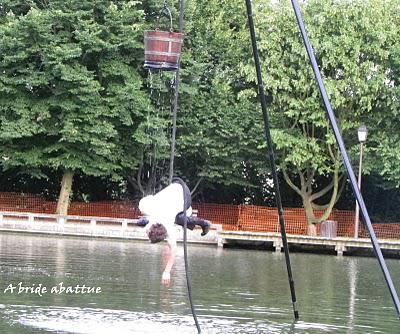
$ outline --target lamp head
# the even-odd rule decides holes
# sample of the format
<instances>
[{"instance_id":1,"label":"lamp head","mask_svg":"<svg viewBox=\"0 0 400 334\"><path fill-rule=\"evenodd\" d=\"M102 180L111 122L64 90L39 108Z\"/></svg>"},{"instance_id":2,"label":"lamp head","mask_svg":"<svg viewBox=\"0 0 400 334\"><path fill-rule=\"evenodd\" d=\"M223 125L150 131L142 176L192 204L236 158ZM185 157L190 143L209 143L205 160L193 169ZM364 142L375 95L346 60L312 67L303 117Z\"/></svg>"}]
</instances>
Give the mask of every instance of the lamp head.
<instances>
[{"instance_id":1,"label":"lamp head","mask_svg":"<svg viewBox=\"0 0 400 334\"><path fill-rule=\"evenodd\" d=\"M368 130L366 126L365 125L361 125L358 130L358 139L360 143L362 143L366 142L367 138Z\"/></svg>"}]
</instances>

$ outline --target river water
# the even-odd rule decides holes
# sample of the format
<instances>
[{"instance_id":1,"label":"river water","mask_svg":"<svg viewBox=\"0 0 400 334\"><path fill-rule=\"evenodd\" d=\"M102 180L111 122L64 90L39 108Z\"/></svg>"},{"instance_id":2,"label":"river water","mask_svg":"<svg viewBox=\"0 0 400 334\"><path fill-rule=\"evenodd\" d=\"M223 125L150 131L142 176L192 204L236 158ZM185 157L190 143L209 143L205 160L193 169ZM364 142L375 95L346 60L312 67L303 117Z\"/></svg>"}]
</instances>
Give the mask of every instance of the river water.
<instances>
[{"instance_id":1,"label":"river water","mask_svg":"<svg viewBox=\"0 0 400 334\"><path fill-rule=\"evenodd\" d=\"M160 284L165 248L163 244L154 245L147 242L72 238L5 233L0 235L0 333L15 334L38 333L117 334L132 333L197 333L188 302L183 257L183 247L179 248L171 286L165 287ZM192 276L193 296L202 333L400 333L400 323L376 259L368 258L292 253L291 258L300 313L300 321L294 322L285 264L284 255L266 251L222 249L206 246L189 245L189 259ZM400 260L390 258L387 263L398 292L400 288Z\"/></svg>"}]
</instances>

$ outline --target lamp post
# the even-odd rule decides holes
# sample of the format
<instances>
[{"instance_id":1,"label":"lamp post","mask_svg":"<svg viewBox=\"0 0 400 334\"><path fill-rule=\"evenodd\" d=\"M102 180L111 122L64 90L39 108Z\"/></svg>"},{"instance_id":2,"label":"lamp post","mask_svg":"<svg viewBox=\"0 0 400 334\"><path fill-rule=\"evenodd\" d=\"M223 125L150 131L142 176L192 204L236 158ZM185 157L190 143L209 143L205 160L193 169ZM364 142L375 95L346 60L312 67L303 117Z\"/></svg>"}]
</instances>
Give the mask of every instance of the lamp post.
<instances>
[{"instance_id":1,"label":"lamp post","mask_svg":"<svg viewBox=\"0 0 400 334\"><path fill-rule=\"evenodd\" d=\"M358 182L358 186L361 192L361 180L362 170L363 152L364 146L362 145L366 142L368 131L367 127L365 125L361 125L358 130L358 139L360 143L360 156L359 163ZM354 231L354 238L358 238L359 226L359 205L357 199L356 201L355 219L354 226L355 226Z\"/></svg>"}]
</instances>

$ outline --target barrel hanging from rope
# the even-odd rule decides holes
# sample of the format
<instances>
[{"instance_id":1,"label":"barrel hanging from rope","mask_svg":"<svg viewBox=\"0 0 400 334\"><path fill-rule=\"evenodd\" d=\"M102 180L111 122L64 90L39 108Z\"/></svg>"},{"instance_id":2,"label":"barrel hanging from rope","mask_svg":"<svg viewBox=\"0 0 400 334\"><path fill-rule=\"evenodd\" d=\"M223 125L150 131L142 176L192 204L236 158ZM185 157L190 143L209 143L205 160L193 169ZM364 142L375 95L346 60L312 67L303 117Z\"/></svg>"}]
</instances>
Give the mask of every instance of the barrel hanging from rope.
<instances>
[{"instance_id":1,"label":"barrel hanging from rope","mask_svg":"<svg viewBox=\"0 0 400 334\"><path fill-rule=\"evenodd\" d=\"M180 32L173 32L172 21L172 16L166 0L164 0L163 7L159 15L163 14L167 14L170 20L170 31L160 31L157 26L156 30L145 31L144 35L145 53L145 62L144 67L150 71L176 71L173 111L174 116L173 123L173 135L171 149L170 184L172 182L175 145L176 120L179 86L179 75L181 48L183 43L183 18L184 0L180 0L180 21L179 19ZM193 317L198 333L202 332L197 317L192 296L192 288L188 262L187 237L187 218L185 214L183 230L184 258L186 278L188 291L188 296ZM187 207L191 205L190 190L180 182L177 182L181 184L184 191L184 203L183 212L186 213Z\"/></svg>"},{"instance_id":2,"label":"barrel hanging from rope","mask_svg":"<svg viewBox=\"0 0 400 334\"><path fill-rule=\"evenodd\" d=\"M166 0L164 0L163 7L159 13L157 27L153 30L146 30L144 34L145 58L144 67L152 71L162 70L163 71L176 71L179 67L179 62L183 40L183 32L173 32L172 15ZM169 30L160 30L159 25L161 16L166 16L169 20Z\"/></svg>"}]
</instances>

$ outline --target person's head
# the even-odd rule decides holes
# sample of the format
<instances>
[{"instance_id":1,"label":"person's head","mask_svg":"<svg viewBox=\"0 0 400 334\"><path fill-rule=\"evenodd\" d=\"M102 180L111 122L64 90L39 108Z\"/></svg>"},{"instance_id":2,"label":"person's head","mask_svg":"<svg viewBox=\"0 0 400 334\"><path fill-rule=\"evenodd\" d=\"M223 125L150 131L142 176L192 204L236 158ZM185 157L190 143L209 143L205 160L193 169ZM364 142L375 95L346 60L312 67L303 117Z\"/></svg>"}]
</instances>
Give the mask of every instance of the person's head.
<instances>
[{"instance_id":1,"label":"person's head","mask_svg":"<svg viewBox=\"0 0 400 334\"><path fill-rule=\"evenodd\" d=\"M164 240L167 236L167 231L164 225L157 223L158 224L154 224L148 229L147 234L151 243L156 243Z\"/></svg>"}]
</instances>

